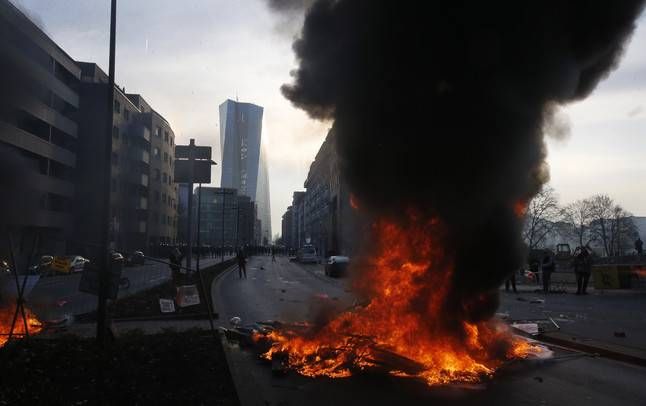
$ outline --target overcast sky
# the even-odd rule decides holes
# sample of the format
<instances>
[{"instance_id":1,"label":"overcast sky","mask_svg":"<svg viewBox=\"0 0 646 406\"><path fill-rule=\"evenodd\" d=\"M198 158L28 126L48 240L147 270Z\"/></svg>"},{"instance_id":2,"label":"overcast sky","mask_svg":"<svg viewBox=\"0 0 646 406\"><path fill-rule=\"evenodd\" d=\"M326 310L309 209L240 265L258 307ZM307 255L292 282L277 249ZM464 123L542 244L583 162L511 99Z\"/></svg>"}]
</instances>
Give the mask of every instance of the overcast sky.
<instances>
[{"instance_id":1,"label":"overcast sky","mask_svg":"<svg viewBox=\"0 0 646 406\"><path fill-rule=\"evenodd\" d=\"M177 136L177 143L188 143L189 138L195 138L197 144L213 146L215 160L220 162L218 105L228 98L264 106L263 140L268 151L273 232L279 232L282 214L291 201L292 191L302 189L309 167L331 124L313 121L283 98L279 90L280 85L290 81L289 71L296 67L290 44L300 22L278 16L267 9L263 0L121 0L118 5L116 80L128 92L139 93L169 121ZM598 193L607 193L635 215L646 215L646 24L642 16L637 30L618 69L587 100L565 107L564 112L570 121L571 135L564 140L549 139L548 144L552 183L563 203ZM58 44L76 60L96 62L107 72L109 13L109 0L12 0L31 15ZM219 165L214 172L215 185L219 187Z\"/></svg>"}]
</instances>

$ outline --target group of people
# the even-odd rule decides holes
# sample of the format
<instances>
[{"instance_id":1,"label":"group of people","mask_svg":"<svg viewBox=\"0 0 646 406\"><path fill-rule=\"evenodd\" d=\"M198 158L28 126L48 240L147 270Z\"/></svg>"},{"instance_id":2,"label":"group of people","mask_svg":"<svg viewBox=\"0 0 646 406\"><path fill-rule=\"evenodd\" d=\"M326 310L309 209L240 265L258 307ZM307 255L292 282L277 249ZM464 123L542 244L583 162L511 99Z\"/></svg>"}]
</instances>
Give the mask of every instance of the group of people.
<instances>
[{"instance_id":1,"label":"group of people","mask_svg":"<svg viewBox=\"0 0 646 406\"><path fill-rule=\"evenodd\" d=\"M575 249L572 263L577 283L577 295L587 295L587 286L591 275L592 265L592 257L588 248L580 246ZM547 251L543 256L540 262L539 266L542 277L543 293L550 293L551 277L556 269L556 263L552 251ZM509 291L511 285L514 293L517 293L516 282L516 271L505 281L505 290ZM539 284L538 269L533 274L536 280Z\"/></svg>"}]
</instances>

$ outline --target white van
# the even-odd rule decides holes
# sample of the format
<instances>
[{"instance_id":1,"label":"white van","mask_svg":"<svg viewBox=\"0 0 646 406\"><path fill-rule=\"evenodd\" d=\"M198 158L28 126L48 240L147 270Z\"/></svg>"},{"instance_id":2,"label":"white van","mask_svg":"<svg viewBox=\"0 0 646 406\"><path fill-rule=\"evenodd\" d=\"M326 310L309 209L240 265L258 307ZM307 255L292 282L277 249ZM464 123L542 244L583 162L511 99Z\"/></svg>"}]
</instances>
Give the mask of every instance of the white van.
<instances>
[{"instance_id":1,"label":"white van","mask_svg":"<svg viewBox=\"0 0 646 406\"><path fill-rule=\"evenodd\" d=\"M297 258L298 262L305 263L318 263L318 257L315 248L311 245L306 245L298 250Z\"/></svg>"}]
</instances>

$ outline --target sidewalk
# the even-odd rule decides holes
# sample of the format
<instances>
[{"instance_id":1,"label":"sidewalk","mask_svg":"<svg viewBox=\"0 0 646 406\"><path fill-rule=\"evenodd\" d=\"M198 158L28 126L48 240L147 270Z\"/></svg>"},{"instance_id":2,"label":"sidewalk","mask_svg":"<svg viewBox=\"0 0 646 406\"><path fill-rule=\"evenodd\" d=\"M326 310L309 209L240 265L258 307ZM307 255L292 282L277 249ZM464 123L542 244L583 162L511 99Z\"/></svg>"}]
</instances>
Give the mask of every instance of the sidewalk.
<instances>
[{"instance_id":1,"label":"sidewalk","mask_svg":"<svg viewBox=\"0 0 646 406\"><path fill-rule=\"evenodd\" d=\"M568 293L551 293L547 295L535 291L537 285L517 285L519 293L505 292L503 286L500 299L499 313L511 320L534 320L551 318L560 328L555 338L563 341L563 345L575 343L580 344L585 342L596 345L601 349L606 345L615 349L625 347L646 351L646 293L637 291L590 290L588 295L578 296L573 293L576 289L568 289Z\"/></svg>"}]
</instances>

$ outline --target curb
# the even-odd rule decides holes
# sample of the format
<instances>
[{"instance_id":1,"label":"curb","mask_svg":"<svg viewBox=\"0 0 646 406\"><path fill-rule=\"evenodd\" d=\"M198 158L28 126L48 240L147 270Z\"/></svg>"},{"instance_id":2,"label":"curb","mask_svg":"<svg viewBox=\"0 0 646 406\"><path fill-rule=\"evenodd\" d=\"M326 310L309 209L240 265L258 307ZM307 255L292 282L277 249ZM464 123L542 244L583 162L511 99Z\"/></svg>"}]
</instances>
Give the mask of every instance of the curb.
<instances>
[{"instance_id":1,"label":"curb","mask_svg":"<svg viewBox=\"0 0 646 406\"><path fill-rule=\"evenodd\" d=\"M624 362L640 366L646 366L646 350L632 347L627 347L611 343L574 336L561 332L552 332L548 333L544 333L531 337L542 342L555 344L567 348L598 355L606 358Z\"/></svg>"}]
</instances>

